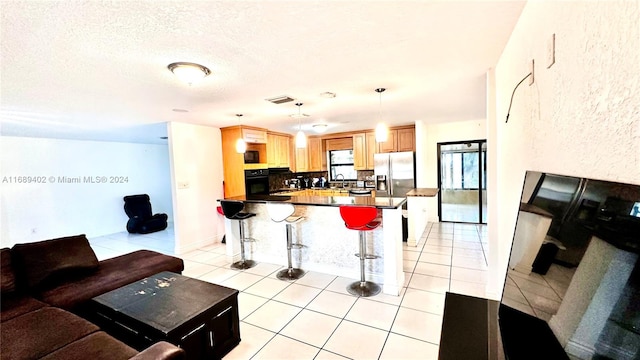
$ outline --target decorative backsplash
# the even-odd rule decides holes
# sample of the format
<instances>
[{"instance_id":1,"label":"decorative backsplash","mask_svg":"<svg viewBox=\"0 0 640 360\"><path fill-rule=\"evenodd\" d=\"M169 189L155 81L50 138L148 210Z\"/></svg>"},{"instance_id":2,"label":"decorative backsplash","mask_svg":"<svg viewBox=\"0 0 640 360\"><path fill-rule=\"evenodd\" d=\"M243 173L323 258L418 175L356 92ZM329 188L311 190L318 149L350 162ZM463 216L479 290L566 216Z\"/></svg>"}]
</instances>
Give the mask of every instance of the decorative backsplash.
<instances>
[{"instance_id":1,"label":"decorative backsplash","mask_svg":"<svg viewBox=\"0 0 640 360\"><path fill-rule=\"evenodd\" d=\"M311 179L325 177L323 178L328 179L328 171L323 171L321 172L309 172L293 173L295 172L287 173L278 173L269 175L269 188L270 192L274 192L289 186L285 186L285 181L296 179L299 175L303 178L307 178ZM374 175L373 170L358 170L357 173L357 179L361 181L367 180L367 177L370 177Z\"/></svg>"}]
</instances>

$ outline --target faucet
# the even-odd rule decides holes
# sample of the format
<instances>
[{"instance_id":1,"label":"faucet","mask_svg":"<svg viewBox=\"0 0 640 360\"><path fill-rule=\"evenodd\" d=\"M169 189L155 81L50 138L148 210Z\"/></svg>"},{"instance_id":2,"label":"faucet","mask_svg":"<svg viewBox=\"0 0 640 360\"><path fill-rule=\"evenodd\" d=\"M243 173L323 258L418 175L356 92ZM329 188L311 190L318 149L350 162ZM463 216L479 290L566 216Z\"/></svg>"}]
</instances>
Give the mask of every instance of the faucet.
<instances>
[{"instance_id":1,"label":"faucet","mask_svg":"<svg viewBox=\"0 0 640 360\"><path fill-rule=\"evenodd\" d=\"M338 180L338 177L342 177L342 188L344 188L345 179L343 174L337 174L335 180Z\"/></svg>"}]
</instances>

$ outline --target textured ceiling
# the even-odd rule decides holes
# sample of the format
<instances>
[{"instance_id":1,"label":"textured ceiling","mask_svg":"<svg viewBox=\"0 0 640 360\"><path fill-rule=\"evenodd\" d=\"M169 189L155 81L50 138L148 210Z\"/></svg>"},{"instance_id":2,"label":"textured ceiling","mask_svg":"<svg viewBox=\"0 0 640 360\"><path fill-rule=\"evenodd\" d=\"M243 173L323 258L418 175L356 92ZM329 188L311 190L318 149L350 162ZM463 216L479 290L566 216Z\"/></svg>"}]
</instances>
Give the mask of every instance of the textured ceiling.
<instances>
[{"instance_id":1,"label":"textured ceiling","mask_svg":"<svg viewBox=\"0 0 640 360\"><path fill-rule=\"evenodd\" d=\"M312 115L301 122L303 129L309 130L312 124L327 123L331 133L372 127L381 118L390 125L412 124L417 120L433 122L485 119L485 72L497 62L524 5L524 1L476 1L74 1L1 1L1 100L2 134L14 135L152 142L167 132L160 123L175 121L224 127L239 124L235 114L243 113L242 123L294 134L299 120L289 117L298 111L293 102L277 105L267 102L266 98L287 94L303 103L302 112ZM213 74L191 86L179 82L167 68L167 64L178 61L196 62L209 67ZM320 94L327 91L338 94L334 99L322 98ZM387 87L380 100L374 88ZM175 112L171 109L185 109L189 112Z\"/></svg>"}]
</instances>

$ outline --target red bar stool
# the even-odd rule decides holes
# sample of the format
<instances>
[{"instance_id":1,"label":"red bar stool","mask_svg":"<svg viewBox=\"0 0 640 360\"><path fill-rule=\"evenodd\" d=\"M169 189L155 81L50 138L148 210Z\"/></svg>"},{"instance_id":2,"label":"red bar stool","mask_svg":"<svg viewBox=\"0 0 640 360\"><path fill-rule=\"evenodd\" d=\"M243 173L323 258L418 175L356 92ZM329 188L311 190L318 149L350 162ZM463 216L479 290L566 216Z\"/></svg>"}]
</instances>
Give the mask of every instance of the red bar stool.
<instances>
[{"instance_id":1,"label":"red bar stool","mask_svg":"<svg viewBox=\"0 0 640 360\"><path fill-rule=\"evenodd\" d=\"M301 269L292 267L292 257L291 252L292 248L300 249L304 245L292 243L292 224L302 221L305 217L294 215L295 209L294 205L289 203L278 203L266 202L266 209L273 222L285 222L286 226L286 232L288 268L280 271L276 274L276 277L281 280L295 280L305 276L305 271Z\"/></svg>"},{"instance_id":2,"label":"red bar stool","mask_svg":"<svg viewBox=\"0 0 640 360\"><path fill-rule=\"evenodd\" d=\"M219 214L223 216L224 216L224 213L221 206L217 206L216 209ZM222 237L221 243L225 244L226 242L226 234Z\"/></svg>"},{"instance_id":3,"label":"red bar stool","mask_svg":"<svg viewBox=\"0 0 640 360\"><path fill-rule=\"evenodd\" d=\"M359 282L354 282L347 287L347 290L350 294L363 297L374 296L381 292L381 288L378 284L365 280L364 260L373 257L366 254L366 231L370 231L376 229L381 223L377 209L372 206L340 206L340 215L345 222L346 228L359 231L360 247L359 255L360 261L360 268L361 278Z\"/></svg>"},{"instance_id":4,"label":"red bar stool","mask_svg":"<svg viewBox=\"0 0 640 360\"><path fill-rule=\"evenodd\" d=\"M241 212L244 208L244 203L239 201L221 200L220 204L225 217L231 220L238 220L239 224L239 230L241 250L241 260L231 264L231 268L240 270L252 268L257 264L254 260L245 260L245 250L244 241L251 241L253 239L245 238L244 229L244 220L257 215L254 213L245 213Z\"/></svg>"}]
</instances>

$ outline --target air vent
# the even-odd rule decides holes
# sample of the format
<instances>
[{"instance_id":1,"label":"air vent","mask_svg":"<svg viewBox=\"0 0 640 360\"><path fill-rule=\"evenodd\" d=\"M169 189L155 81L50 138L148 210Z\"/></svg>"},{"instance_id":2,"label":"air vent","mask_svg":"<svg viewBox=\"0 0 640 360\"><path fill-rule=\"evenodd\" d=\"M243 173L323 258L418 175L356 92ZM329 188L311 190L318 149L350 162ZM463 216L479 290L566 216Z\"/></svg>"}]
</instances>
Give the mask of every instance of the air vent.
<instances>
[{"instance_id":1,"label":"air vent","mask_svg":"<svg viewBox=\"0 0 640 360\"><path fill-rule=\"evenodd\" d=\"M266 99L266 100L275 104L280 104L290 102L294 100L295 99L288 96L284 95L283 96L273 97L275 98L270 98Z\"/></svg>"}]
</instances>

